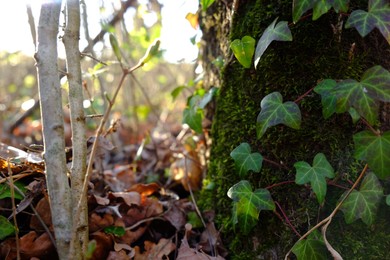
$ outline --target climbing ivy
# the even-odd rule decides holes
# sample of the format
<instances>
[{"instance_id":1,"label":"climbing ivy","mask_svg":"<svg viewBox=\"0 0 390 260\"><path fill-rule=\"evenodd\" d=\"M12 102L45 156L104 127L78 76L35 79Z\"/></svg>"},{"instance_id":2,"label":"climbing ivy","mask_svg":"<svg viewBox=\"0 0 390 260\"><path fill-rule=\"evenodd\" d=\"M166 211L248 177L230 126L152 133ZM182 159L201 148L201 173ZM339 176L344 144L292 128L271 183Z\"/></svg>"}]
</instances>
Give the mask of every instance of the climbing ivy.
<instances>
[{"instance_id":1,"label":"climbing ivy","mask_svg":"<svg viewBox=\"0 0 390 260\"><path fill-rule=\"evenodd\" d=\"M320 223L297 241L286 257L292 252L300 259L327 259L328 250L334 257L339 256L326 239L326 229L335 213L339 210L343 212L346 223L351 223L359 218L368 225L373 224L379 204L383 199L390 207L390 195L385 196L379 179L387 179L390 175L390 131L382 132L376 129L379 124L379 102L390 102L390 72L377 64L365 71L359 80L351 79L319 79L318 84L309 91L296 100L284 102L281 93L273 92L265 96L261 102L256 124L257 138L261 139L269 128L282 124L292 128L291 132L299 129L302 119L299 102L313 91L321 96L322 112L324 118L328 119L335 113L349 113L354 124L360 120L370 129L358 132L353 135L355 158L367 164L353 185L341 196L338 204L330 216ZM247 235L257 223L260 210L275 210L276 201L273 201L270 190L275 186L293 183L289 182L276 184L252 191L252 187L248 180L242 180L229 189L228 195L233 201L233 224L241 229ZM308 186L314 193L320 206L324 204L328 185L336 175L332 166L321 152L314 156L312 165L304 161L295 162L294 167L296 171L295 184ZM376 27L390 45L390 4L385 0L368 0L368 11L360 10L354 10L349 16L345 25L346 29L354 27L363 38ZM292 19L294 24L307 17L302 16L313 8L312 19L316 20L333 8L336 13L348 13L349 0L293 0L292 13ZM242 143L230 153L235 162L237 174L242 178L246 178L250 172L256 173L260 172L264 158L261 154L252 151L249 143ZM292 41L292 35L287 21L277 22L277 17L265 30L259 40L254 55L254 67L257 68L262 56L273 41ZM247 63L252 60L252 49L253 41L251 36L244 37L233 41L230 47L240 64L247 69L252 66ZM322 235L316 230L324 224Z\"/></svg>"}]
</instances>

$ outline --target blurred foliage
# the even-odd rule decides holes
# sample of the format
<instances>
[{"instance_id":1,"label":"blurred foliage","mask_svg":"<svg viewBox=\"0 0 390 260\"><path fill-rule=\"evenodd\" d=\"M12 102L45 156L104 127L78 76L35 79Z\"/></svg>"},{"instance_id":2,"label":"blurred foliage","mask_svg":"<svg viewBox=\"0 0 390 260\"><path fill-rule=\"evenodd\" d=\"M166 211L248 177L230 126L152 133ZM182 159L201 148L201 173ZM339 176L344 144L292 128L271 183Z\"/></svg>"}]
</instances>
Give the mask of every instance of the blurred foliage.
<instances>
[{"instance_id":1,"label":"blurred foliage","mask_svg":"<svg viewBox=\"0 0 390 260\"><path fill-rule=\"evenodd\" d=\"M163 59L163 49L158 58L154 58L140 70L134 73L134 77L128 77L114 107L113 119L119 119L121 130L128 134L141 137L150 129L156 126L160 122L179 129L182 115L182 111L186 103L186 99L190 93L184 93L174 100L170 94L175 87L184 85L194 77L194 64L180 63L169 63ZM34 104L33 100L38 101L38 91L34 58L21 53L11 53L1 52L0 57L0 140L16 146L34 143L40 143L40 114L39 109L35 109L17 128L10 130L13 124ZM158 1L151 0L140 3L135 7L130 7L124 16L127 20L118 22L114 27L109 27L103 14L112 7L108 8L109 3L102 1L100 10L101 14L101 27L117 37L122 56L124 66L132 67L141 59L148 47L155 39L159 38L162 25L160 12L162 7ZM122 71L109 43L107 33L102 41L96 45L91 54L96 59L86 56L82 59L82 68L86 115L102 114L106 106L107 98L111 96L120 78ZM65 120L68 124L67 95L67 87L66 78L61 78L61 85L63 92ZM99 122L99 118L95 119L86 119L91 135ZM65 61L59 59L59 72L66 71ZM66 138L70 140L69 134L65 125ZM131 141L127 140L121 140L124 144ZM130 16L133 21L128 21ZM93 38L95 34L88 37Z\"/></svg>"}]
</instances>

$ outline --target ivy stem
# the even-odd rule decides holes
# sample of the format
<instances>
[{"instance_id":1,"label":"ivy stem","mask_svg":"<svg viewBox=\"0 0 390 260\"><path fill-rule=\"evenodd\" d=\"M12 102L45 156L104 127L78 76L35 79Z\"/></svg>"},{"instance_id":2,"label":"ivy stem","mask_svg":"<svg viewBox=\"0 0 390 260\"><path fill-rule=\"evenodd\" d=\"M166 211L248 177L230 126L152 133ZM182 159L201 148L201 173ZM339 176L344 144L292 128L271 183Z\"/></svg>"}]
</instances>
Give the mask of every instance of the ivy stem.
<instances>
[{"instance_id":1,"label":"ivy stem","mask_svg":"<svg viewBox=\"0 0 390 260\"><path fill-rule=\"evenodd\" d=\"M273 184L265 188L266 189L268 190L278 186L282 186L283 185L295 183L295 181L291 180L287 181L285 181Z\"/></svg>"},{"instance_id":2,"label":"ivy stem","mask_svg":"<svg viewBox=\"0 0 390 260\"><path fill-rule=\"evenodd\" d=\"M271 160L263 157L263 161L267 162L268 163L272 164L280 168L282 168L288 170L289 170L289 168L281 164Z\"/></svg>"},{"instance_id":3,"label":"ivy stem","mask_svg":"<svg viewBox=\"0 0 390 260\"><path fill-rule=\"evenodd\" d=\"M362 118L361 119L362 121L371 131L372 132L377 136L380 136L380 132L376 130L368 123L366 119Z\"/></svg>"},{"instance_id":4,"label":"ivy stem","mask_svg":"<svg viewBox=\"0 0 390 260\"><path fill-rule=\"evenodd\" d=\"M305 97L312 92L315 87L313 87L310 89L302 95L297 98L297 99L293 102L297 104L298 103Z\"/></svg>"},{"instance_id":5,"label":"ivy stem","mask_svg":"<svg viewBox=\"0 0 390 260\"><path fill-rule=\"evenodd\" d=\"M299 239L295 244L309 236L312 232L321 226L325 224L329 224L333 217L337 212L340 208L341 206L360 182L364 176L368 168L368 164L366 164L363 169L356 181L354 182L353 186L349 189L347 193L341 200L337 205L330 215L317 224L302 236ZM288 259L289 254L293 251L292 250L291 248L287 254L286 253L285 260Z\"/></svg>"},{"instance_id":6,"label":"ivy stem","mask_svg":"<svg viewBox=\"0 0 390 260\"><path fill-rule=\"evenodd\" d=\"M286 222L291 228L298 237L302 237L301 236L299 233L292 224L291 222L278 202L276 201L273 202L278 206L278 207L282 214L284 218L284 219Z\"/></svg>"}]
</instances>

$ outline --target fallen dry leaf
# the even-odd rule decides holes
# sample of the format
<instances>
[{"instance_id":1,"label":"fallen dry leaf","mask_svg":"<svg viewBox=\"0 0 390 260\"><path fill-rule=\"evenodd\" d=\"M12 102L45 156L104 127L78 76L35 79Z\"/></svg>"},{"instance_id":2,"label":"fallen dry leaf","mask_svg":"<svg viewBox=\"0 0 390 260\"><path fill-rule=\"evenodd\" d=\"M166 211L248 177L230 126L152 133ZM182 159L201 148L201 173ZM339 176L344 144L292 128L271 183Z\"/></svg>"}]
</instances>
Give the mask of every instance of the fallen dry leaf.
<instances>
[{"instance_id":1,"label":"fallen dry leaf","mask_svg":"<svg viewBox=\"0 0 390 260\"><path fill-rule=\"evenodd\" d=\"M198 156L195 150L185 152L183 157L178 159L171 165L170 172L173 180L181 182L184 188L189 192L189 186L191 186L192 191L196 191L200 189L203 175L202 167Z\"/></svg>"},{"instance_id":2,"label":"fallen dry leaf","mask_svg":"<svg viewBox=\"0 0 390 260\"><path fill-rule=\"evenodd\" d=\"M20 249L21 255L25 257L26 258L36 257L40 258L44 256L47 256L50 252L54 251L54 246L51 241L48 234L46 233L39 235L34 231L30 231L30 232L20 238Z\"/></svg>"},{"instance_id":3,"label":"fallen dry leaf","mask_svg":"<svg viewBox=\"0 0 390 260\"><path fill-rule=\"evenodd\" d=\"M140 205L141 201L141 196L138 192L134 192L133 191L129 192L112 192L108 193L108 198L111 200L120 198L121 199L129 206L136 205Z\"/></svg>"},{"instance_id":4,"label":"fallen dry leaf","mask_svg":"<svg viewBox=\"0 0 390 260\"><path fill-rule=\"evenodd\" d=\"M96 248L91 259L92 260L97 260L106 259L113 246L113 241L112 236L106 234L103 232L99 231L90 235L90 239L96 241Z\"/></svg>"},{"instance_id":5,"label":"fallen dry leaf","mask_svg":"<svg viewBox=\"0 0 390 260\"><path fill-rule=\"evenodd\" d=\"M176 248L175 244L169 239L161 238L157 244L147 241L144 242L144 247L145 251L141 254L141 249L137 246L134 248L136 252L134 259L135 260L165 259L163 258L167 259L169 254Z\"/></svg>"},{"instance_id":6,"label":"fallen dry leaf","mask_svg":"<svg viewBox=\"0 0 390 260\"><path fill-rule=\"evenodd\" d=\"M51 230L52 230L52 223L51 216L50 205L48 201L45 197L42 197L42 198L38 203L35 208L37 212L47 227ZM45 229L43 228L41 223L35 215L33 215L30 222L30 228L37 231L45 231Z\"/></svg>"}]
</instances>

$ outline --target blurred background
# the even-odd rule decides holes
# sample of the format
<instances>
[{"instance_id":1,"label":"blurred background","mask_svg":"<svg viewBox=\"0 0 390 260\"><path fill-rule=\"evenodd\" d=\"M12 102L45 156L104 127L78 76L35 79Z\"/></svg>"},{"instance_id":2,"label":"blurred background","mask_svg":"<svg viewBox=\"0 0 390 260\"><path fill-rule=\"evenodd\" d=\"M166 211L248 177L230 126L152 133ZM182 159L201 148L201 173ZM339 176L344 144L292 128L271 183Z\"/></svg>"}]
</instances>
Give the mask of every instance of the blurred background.
<instances>
[{"instance_id":1,"label":"blurred background","mask_svg":"<svg viewBox=\"0 0 390 260\"><path fill-rule=\"evenodd\" d=\"M113 110L111 122L116 122L119 140L125 144L140 142L151 129L159 126L174 132L180 132L182 113L186 105L186 99L201 85L202 69L196 62L201 36L197 21L198 0L81 0L81 14L80 49L83 53L82 65L83 81L86 115L103 114L107 104L105 93L110 96L117 85L121 75L121 69L113 53L108 38L110 32L118 39L125 63L130 67L136 64L151 43L158 37L161 41L161 57L155 58L142 69L135 72L133 77L128 77ZM0 45L0 141L18 147L42 143L38 90L34 57L35 47L34 39L35 29L39 21L40 4L45 1L18 1L0 2L0 27L3 36ZM67 106L67 86L66 77L61 77L67 143L70 143L70 129ZM63 44L59 36L58 44L59 62L59 71L66 71ZM91 136L99 122L99 118L86 120ZM64 25L64 20L61 16L60 25ZM60 27L60 37L64 33Z\"/></svg>"}]
</instances>

